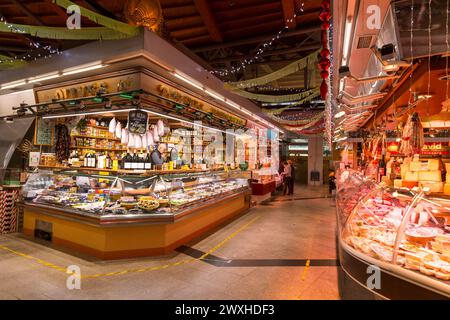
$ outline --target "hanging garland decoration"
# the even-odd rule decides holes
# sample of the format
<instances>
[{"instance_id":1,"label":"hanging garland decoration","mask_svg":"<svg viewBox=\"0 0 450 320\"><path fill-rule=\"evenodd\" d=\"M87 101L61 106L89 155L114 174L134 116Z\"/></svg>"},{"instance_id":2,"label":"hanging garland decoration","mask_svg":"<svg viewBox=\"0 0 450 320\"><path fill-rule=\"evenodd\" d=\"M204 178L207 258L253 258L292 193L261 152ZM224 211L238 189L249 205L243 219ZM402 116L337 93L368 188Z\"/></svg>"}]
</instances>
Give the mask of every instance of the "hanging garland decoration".
<instances>
[{"instance_id":1,"label":"hanging garland decoration","mask_svg":"<svg viewBox=\"0 0 450 320\"><path fill-rule=\"evenodd\" d=\"M290 126L305 126L312 125L320 120L324 118L324 112L319 112L314 116L308 119L292 120L284 119L280 117L278 117L274 115L269 115L271 119L272 119L280 124Z\"/></svg>"},{"instance_id":2,"label":"hanging garland decoration","mask_svg":"<svg viewBox=\"0 0 450 320\"><path fill-rule=\"evenodd\" d=\"M285 126L286 129L290 131L294 131L296 133L300 133L305 135L309 135L314 134L323 133L325 122L323 118L318 121L312 124L304 125L306 126L301 126L293 127Z\"/></svg>"},{"instance_id":3,"label":"hanging garland decoration","mask_svg":"<svg viewBox=\"0 0 450 320\"><path fill-rule=\"evenodd\" d=\"M224 77L230 74L234 74L238 72L245 71L246 67L252 64L257 61L259 57L279 39L283 33L289 29L289 23L293 22L299 14L304 12L304 1L302 1L299 7L299 9L290 19L286 19L285 25L276 35L272 37L270 41L262 43L255 49L259 49L256 52L251 58L247 58L240 62L240 66L233 66L229 69L225 70L213 70L209 72L213 74Z\"/></svg>"},{"instance_id":4,"label":"hanging garland decoration","mask_svg":"<svg viewBox=\"0 0 450 320\"><path fill-rule=\"evenodd\" d=\"M320 92L322 99L326 99L328 95L328 86L327 79L329 79L329 71L331 63L329 58L330 52L328 45L328 30L330 27L331 12L330 5L330 0L323 0L321 4L321 8L319 18L322 22L321 28L322 30L321 34L322 48L323 48L320 52L319 69L321 70L320 74L322 79L322 83L320 87Z\"/></svg>"},{"instance_id":5,"label":"hanging garland decoration","mask_svg":"<svg viewBox=\"0 0 450 320\"><path fill-rule=\"evenodd\" d=\"M308 65L317 63L317 56L320 51L319 49L311 54L288 65L276 71L266 75L252 79L247 80L238 82L225 83L224 87L230 90L237 91L241 89L250 88L257 86L264 85L282 78L299 71L307 67Z\"/></svg>"},{"instance_id":6,"label":"hanging garland decoration","mask_svg":"<svg viewBox=\"0 0 450 320\"><path fill-rule=\"evenodd\" d=\"M23 34L28 34L36 37L53 39L74 40L114 40L128 38L138 35L140 31L140 27L135 26L131 26L127 24L104 16L79 6L81 15L98 24L104 27L93 27L71 30L65 27L57 27L39 26L16 24L11 23L7 24L0 23L0 32L18 33ZM77 5L68 0L53 0L54 3L62 7L66 8L72 5Z\"/></svg>"},{"instance_id":7,"label":"hanging garland decoration","mask_svg":"<svg viewBox=\"0 0 450 320\"><path fill-rule=\"evenodd\" d=\"M303 102L308 101L312 99L317 96L319 92L319 88L315 88L299 93L295 94L281 95L269 95L252 93L244 90L232 91L234 93L246 98L262 102L278 103L289 102L293 101L304 100Z\"/></svg>"},{"instance_id":8,"label":"hanging garland decoration","mask_svg":"<svg viewBox=\"0 0 450 320\"><path fill-rule=\"evenodd\" d=\"M50 57L54 54L59 54L61 53L58 48L54 48L50 45L44 45L37 41L31 39L27 37L30 47L35 49L37 51L31 51L23 54L10 56L0 55L0 61L1 69L20 67L24 65L27 61L36 60L41 57L46 58ZM9 28L14 28L0 13L0 23ZM12 30L18 33L21 33L21 30Z\"/></svg>"},{"instance_id":9,"label":"hanging garland decoration","mask_svg":"<svg viewBox=\"0 0 450 320\"><path fill-rule=\"evenodd\" d=\"M80 9L80 14L84 17L96 23L97 24L120 33L127 35L131 37L137 35L139 28L135 26L132 26L128 24L99 14L95 12L80 6L78 6ZM51 0L55 4L66 9L71 6L78 5L69 0Z\"/></svg>"},{"instance_id":10,"label":"hanging garland decoration","mask_svg":"<svg viewBox=\"0 0 450 320\"><path fill-rule=\"evenodd\" d=\"M315 98L317 98L320 94L318 88L316 91L307 97L303 98L303 99L296 102L295 103L288 106L282 108L272 109L263 108L262 111L268 114L269 115L276 115L280 114L285 111L309 101L310 101Z\"/></svg>"},{"instance_id":11,"label":"hanging garland decoration","mask_svg":"<svg viewBox=\"0 0 450 320\"><path fill-rule=\"evenodd\" d=\"M4 70L9 69L20 67L26 64L26 61L25 61L21 59L11 59L11 57L3 55L0 54L0 70Z\"/></svg>"}]
</instances>

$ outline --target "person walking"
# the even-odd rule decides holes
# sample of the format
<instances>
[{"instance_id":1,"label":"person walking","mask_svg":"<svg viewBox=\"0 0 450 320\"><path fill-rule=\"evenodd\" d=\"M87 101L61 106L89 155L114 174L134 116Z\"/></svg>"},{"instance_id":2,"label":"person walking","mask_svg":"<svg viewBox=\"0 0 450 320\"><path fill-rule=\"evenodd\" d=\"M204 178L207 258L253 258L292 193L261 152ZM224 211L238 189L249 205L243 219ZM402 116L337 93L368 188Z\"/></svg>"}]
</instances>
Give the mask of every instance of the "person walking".
<instances>
[{"instance_id":1,"label":"person walking","mask_svg":"<svg viewBox=\"0 0 450 320\"><path fill-rule=\"evenodd\" d=\"M286 195L286 193L291 194L291 186L292 172L292 168L286 160L284 163L284 172L283 170L284 182L283 195Z\"/></svg>"},{"instance_id":2,"label":"person walking","mask_svg":"<svg viewBox=\"0 0 450 320\"><path fill-rule=\"evenodd\" d=\"M294 191L295 177L295 171L296 171L294 166L292 160L288 160L288 165L290 166L291 170L291 177L290 182L289 191L288 195L293 195Z\"/></svg>"}]
</instances>

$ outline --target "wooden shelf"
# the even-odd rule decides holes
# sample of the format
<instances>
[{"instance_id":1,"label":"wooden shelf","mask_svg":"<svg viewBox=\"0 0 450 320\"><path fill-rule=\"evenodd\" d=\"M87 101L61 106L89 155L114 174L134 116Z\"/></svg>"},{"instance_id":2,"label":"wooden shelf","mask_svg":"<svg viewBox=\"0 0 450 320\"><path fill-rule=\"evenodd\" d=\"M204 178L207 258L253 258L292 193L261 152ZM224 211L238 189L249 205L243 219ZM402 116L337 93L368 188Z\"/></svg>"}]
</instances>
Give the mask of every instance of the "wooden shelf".
<instances>
[{"instance_id":1,"label":"wooden shelf","mask_svg":"<svg viewBox=\"0 0 450 320\"><path fill-rule=\"evenodd\" d=\"M76 138L80 138L97 139L104 140L117 141L121 141L121 139L114 138L100 137L93 136L79 135L71 135L71 137Z\"/></svg>"},{"instance_id":2,"label":"wooden shelf","mask_svg":"<svg viewBox=\"0 0 450 320\"><path fill-rule=\"evenodd\" d=\"M161 174L167 174L190 173L197 173L215 171L224 171L224 168L203 170L199 169L191 169L183 170L185 169L163 170L137 170L137 172L133 170L125 170L121 169L117 170L107 169L89 168L79 167L54 166L43 166L41 165L37 168L43 169L66 170L92 171L99 172L107 172L125 174L138 174L142 175Z\"/></svg>"},{"instance_id":3,"label":"wooden shelf","mask_svg":"<svg viewBox=\"0 0 450 320\"><path fill-rule=\"evenodd\" d=\"M129 149L112 149L106 148L88 147L80 147L76 146L74 147L70 147L70 149L79 149L92 150L101 151L124 152L128 150Z\"/></svg>"}]
</instances>

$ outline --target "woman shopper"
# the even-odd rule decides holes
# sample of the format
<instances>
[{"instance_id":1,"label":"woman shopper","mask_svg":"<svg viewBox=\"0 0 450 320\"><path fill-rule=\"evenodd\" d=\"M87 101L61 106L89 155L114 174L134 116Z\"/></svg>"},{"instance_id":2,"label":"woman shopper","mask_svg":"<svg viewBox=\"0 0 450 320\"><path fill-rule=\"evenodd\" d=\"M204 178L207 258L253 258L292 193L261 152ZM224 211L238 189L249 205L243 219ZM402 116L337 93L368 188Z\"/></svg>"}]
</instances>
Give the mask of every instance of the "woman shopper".
<instances>
[{"instance_id":1,"label":"woman shopper","mask_svg":"<svg viewBox=\"0 0 450 320\"><path fill-rule=\"evenodd\" d=\"M289 191L288 193L290 196L291 192L291 186L292 172L292 168L288 162L286 160L284 163L284 172L283 170L284 182L283 195L286 195L286 192Z\"/></svg>"}]
</instances>

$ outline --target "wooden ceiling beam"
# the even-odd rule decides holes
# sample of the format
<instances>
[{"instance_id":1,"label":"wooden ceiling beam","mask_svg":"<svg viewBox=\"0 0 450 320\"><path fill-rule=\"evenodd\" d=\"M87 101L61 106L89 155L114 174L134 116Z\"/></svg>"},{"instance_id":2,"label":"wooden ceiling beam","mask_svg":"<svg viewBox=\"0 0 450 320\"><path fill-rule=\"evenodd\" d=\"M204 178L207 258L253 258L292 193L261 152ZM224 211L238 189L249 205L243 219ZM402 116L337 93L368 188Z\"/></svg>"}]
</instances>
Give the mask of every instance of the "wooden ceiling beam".
<instances>
[{"instance_id":1,"label":"wooden ceiling beam","mask_svg":"<svg viewBox=\"0 0 450 320\"><path fill-rule=\"evenodd\" d=\"M195 7L196 7L205 24L212 39L216 42L223 42L223 37L213 15L211 11L211 9L207 1L205 0L194 0Z\"/></svg>"},{"instance_id":2,"label":"wooden ceiling beam","mask_svg":"<svg viewBox=\"0 0 450 320\"><path fill-rule=\"evenodd\" d=\"M180 30L181 29L198 26L202 24L203 22L202 18L199 16L193 16L189 17L185 17L177 19L166 20L165 23L167 27L170 31Z\"/></svg>"},{"instance_id":3,"label":"wooden ceiling beam","mask_svg":"<svg viewBox=\"0 0 450 320\"><path fill-rule=\"evenodd\" d=\"M224 11L219 11L215 12L215 16L219 21L223 21L232 22L240 19L244 19L250 16L260 16L276 12L281 12L281 4L278 2L272 2L274 3L259 4L252 7L231 9Z\"/></svg>"},{"instance_id":4,"label":"wooden ceiling beam","mask_svg":"<svg viewBox=\"0 0 450 320\"><path fill-rule=\"evenodd\" d=\"M191 50L196 53L200 52L232 47L264 42L273 39L274 34L266 35L258 36L226 42L225 43L205 46L194 48ZM320 24L311 26L307 26L301 29L283 33L281 34L280 38L286 38L306 34L316 32L321 30Z\"/></svg>"},{"instance_id":5,"label":"wooden ceiling beam","mask_svg":"<svg viewBox=\"0 0 450 320\"><path fill-rule=\"evenodd\" d=\"M54 4L52 1L53 0L45 0L43 1L47 3L55 10L53 11L57 13L56 14L65 20L67 20L68 16L66 12L63 8L59 6Z\"/></svg>"},{"instance_id":6,"label":"wooden ceiling beam","mask_svg":"<svg viewBox=\"0 0 450 320\"><path fill-rule=\"evenodd\" d=\"M18 53L17 52L23 53L28 51L30 49L26 47L10 46L6 46L0 45L0 51L5 51L14 52Z\"/></svg>"},{"instance_id":7,"label":"wooden ceiling beam","mask_svg":"<svg viewBox=\"0 0 450 320\"><path fill-rule=\"evenodd\" d=\"M44 24L41 20L26 7L21 1L15 0L9 0L12 2L24 13L36 24L40 26L43 26Z\"/></svg>"},{"instance_id":8,"label":"wooden ceiling beam","mask_svg":"<svg viewBox=\"0 0 450 320\"><path fill-rule=\"evenodd\" d=\"M310 44L306 44L300 47L296 48L292 48L282 49L267 51L261 54L260 53L260 57L267 57L280 55L287 54L302 52L314 50L320 48L320 43L312 43ZM246 59L250 59L254 56L248 55L244 55L242 56L236 56L217 59L216 59L209 61L210 64L223 63L230 61L242 61Z\"/></svg>"},{"instance_id":9,"label":"wooden ceiling beam","mask_svg":"<svg viewBox=\"0 0 450 320\"><path fill-rule=\"evenodd\" d=\"M295 29L297 25L295 17L294 18L295 12L295 0L282 0L282 5L284 17L285 24L291 29Z\"/></svg>"}]
</instances>

